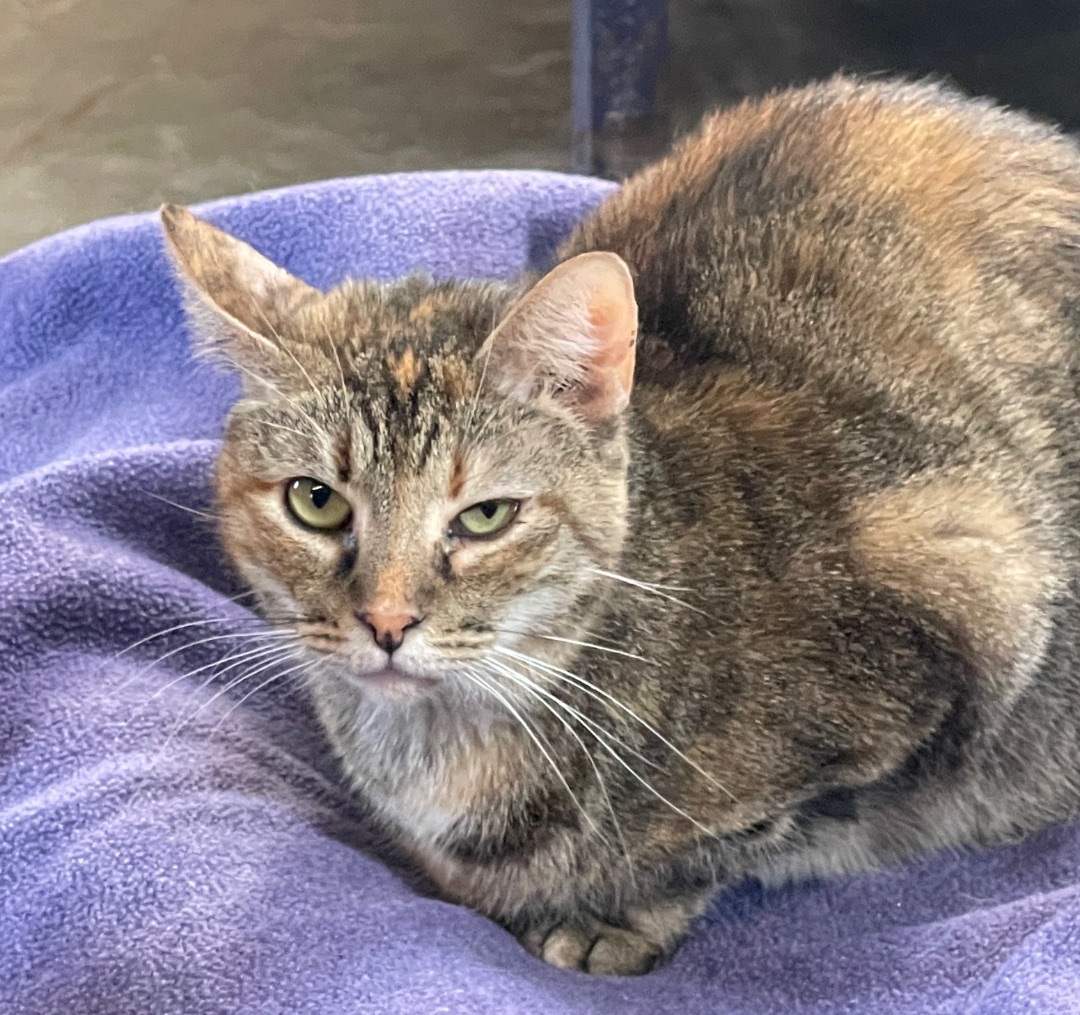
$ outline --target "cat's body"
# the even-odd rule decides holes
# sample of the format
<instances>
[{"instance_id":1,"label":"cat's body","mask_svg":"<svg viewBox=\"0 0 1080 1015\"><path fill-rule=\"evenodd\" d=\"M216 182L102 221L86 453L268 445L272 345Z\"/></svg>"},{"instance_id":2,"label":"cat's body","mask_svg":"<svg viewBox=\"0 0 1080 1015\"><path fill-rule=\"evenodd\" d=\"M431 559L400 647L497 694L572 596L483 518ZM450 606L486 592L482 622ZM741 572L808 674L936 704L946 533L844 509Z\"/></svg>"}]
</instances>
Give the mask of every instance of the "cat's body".
<instances>
[{"instance_id":1,"label":"cat's body","mask_svg":"<svg viewBox=\"0 0 1080 1015\"><path fill-rule=\"evenodd\" d=\"M312 687L323 721L353 783L446 894L502 921L549 962L604 972L641 972L670 950L719 886L749 876L775 879L865 869L939 847L1003 841L1080 811L1080 618L1077 614L1080 422L1080 153L1050 130L927 87L838 81L720 113L664 162L628 182L567 240L560 267L526 294L494 285L345 286L324 298L213 229L175 211L165 220L176 258L210 327L207 340L253 378L232 418L218 473L225 543L272 617L289 615L308 647L329 660ZM301 475L336 489L351 513L333 529L306 531L289 517L282 485ZM514 519L483 538L460 529L473 503Z\"/></svg>"}]
</instances>

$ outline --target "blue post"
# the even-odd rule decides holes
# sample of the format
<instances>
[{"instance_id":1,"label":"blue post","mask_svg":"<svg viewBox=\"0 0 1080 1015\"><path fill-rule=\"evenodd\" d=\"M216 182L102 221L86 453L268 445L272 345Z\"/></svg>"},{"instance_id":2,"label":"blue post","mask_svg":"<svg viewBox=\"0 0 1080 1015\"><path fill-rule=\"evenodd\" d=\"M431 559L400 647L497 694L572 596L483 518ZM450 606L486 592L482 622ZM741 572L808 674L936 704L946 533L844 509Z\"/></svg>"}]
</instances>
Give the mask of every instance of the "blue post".
<instances>
[{"instance_id":1,"label":"blue post","mask_svg":"<svg viewBox=\"0 0 1080 1015\"><path fill-rule=\"evenodd\" d=\"M617 177L636 168L636 164L654 155L667 141L665 119L656 112L657 87L666 52L667 30L667 0L572 0L572 98L573 166L576 171Z\"/></svg>"}]
</instances>

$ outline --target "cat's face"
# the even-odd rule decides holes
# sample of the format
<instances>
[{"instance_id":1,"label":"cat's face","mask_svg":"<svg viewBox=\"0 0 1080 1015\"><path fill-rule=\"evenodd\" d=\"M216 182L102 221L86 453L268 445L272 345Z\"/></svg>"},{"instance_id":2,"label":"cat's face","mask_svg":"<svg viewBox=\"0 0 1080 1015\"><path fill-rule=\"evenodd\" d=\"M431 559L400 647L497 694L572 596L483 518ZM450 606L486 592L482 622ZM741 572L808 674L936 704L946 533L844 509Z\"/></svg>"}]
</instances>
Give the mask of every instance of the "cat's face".
<instances>
[{"instance_id":1,"label":"cat's face","mask_svg":"<svg viewBox=\"0 0 1080 1015\"><path fill-rule=\"evenodd\" d=\"M231 413L217 474L221 528L227 549L273 621L293 627L326 671L381 701L417 698L437 689L467 695L492 686L497 650L531 643L551 659L581 630L603 571L616 565L626 531L626 438L622 418L632 377L636 315L629 273L614 255L587 255L555 270L512 307L510 292L491 285L434 285L416 280L385 287L350 282L325 296L286 274L245 245L182 211L165 213L166 229L204 348L241 369L246 394Z\"/></svg>"}]
</instances>

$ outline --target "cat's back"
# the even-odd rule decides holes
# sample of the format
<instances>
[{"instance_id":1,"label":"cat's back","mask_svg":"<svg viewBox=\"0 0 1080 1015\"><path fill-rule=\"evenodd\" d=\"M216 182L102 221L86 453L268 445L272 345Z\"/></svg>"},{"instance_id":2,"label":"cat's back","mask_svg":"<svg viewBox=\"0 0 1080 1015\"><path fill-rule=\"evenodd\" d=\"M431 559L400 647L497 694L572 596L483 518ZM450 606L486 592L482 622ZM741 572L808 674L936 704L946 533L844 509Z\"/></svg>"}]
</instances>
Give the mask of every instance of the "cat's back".
<instances>
[{"instance_id":1,"label":"cat's back","mask_svg":"<svg viewBox=\"0 0 1080 1015\"><path fill-rule=\"evenodd\" d=\"M731 543L730 518L738 516L762 560L780 546L793 548L769 573L816 618L832 609L812 598L832 581L888 590L915 613L943 627L976 674L985 729L1008 730L1010 758L1056 723L1053 745L1031 762L1032 782L984 790L1000 826L1031 827L1027 798L1075 799L1057 790L1079 763L1073 705L1046 704L1055 695L1074 703L1080 691L1074 660L1080 640L1074 609L1080 574L1080 155L1071 140L1023 116L928 85L838 79L718 112L666 159L630 180L571 235L564 256L599 248L618 253L632 269L645 340L639 353L634 402L662 450L673 505L704 490L715 499L687 539L702 547ZM926 820L930 828L974 792L962 787ZM741 579L717 565L711 579L721 589ZM1018 700L1030 711L1022 721L1010 710Z\"/></svg>"},{"instance_id":2,"label":"cat's back","mask_svg":"<svg viewBox=\"0 0 1080 1015\"><path fill-rule=\"evenodd\" d=\"M714 114L667 158L631 179L567 240L565 256L589 249L612 249L631 264L644 326L689 360L719 359L745 366L762 379L788 387L807 383L888 394L898 405L933 414L955 412L979 400L1060 415L1062 399L1076 395L1073 362L1080 292L1080 154L1073 143L1049 127L932 85L837 80L777 94Z\"/></svg>"},{"instance_id":3,"label":"cat's back","mask_svg":"<svg viewBox=\"0 0 1080 1015\"><path fill-rule=\"evenodd\" d=\"M841 869L840 856L901 856L928 842L992 841L1076 810L1075 773L1080 765L1077 598L1080 580L1080 154L1071 140L1025 117L927 85L839 79L744 104L711 117L664 160L631 179L569 237L562 254L610 249L624 258L633 272L644 335L633 399L664 462L670 518L692 497L713 497L683 537L699 585L745 592L747 569L707 560L712 547L746 546L768 565L761 585L803 605L808 627L835 614L835 596L850 588L887 590L920 623L929 623L965 662L981 739L941 782L930 782L899 819L891 793L859 805L881 818L851 824L851 843L826 845L802 873ZM789 608L761 607L764 645Z\"/></svg>"}]
</instances>

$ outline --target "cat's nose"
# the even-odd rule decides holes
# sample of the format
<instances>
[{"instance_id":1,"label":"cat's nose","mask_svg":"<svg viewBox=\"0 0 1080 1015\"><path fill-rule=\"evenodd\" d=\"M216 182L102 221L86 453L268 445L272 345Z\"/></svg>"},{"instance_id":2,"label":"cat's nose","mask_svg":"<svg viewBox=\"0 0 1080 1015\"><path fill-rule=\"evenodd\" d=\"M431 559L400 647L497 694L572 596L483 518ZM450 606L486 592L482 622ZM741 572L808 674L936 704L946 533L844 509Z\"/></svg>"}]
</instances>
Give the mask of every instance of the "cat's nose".
<instances>
[{"instance_id":1,"label":"cat's nose","mask_svg":"<svg viewBox=\"0 0 1080 1015\"><path fill-rule=\"evenodd\" d=\"M400 647L408 630L420 624L423 618L409 612L387 612L372 610L370 611L357 611L357 617L371 632L375 643L390 655Z\"/></svg>"}]
</instances>

